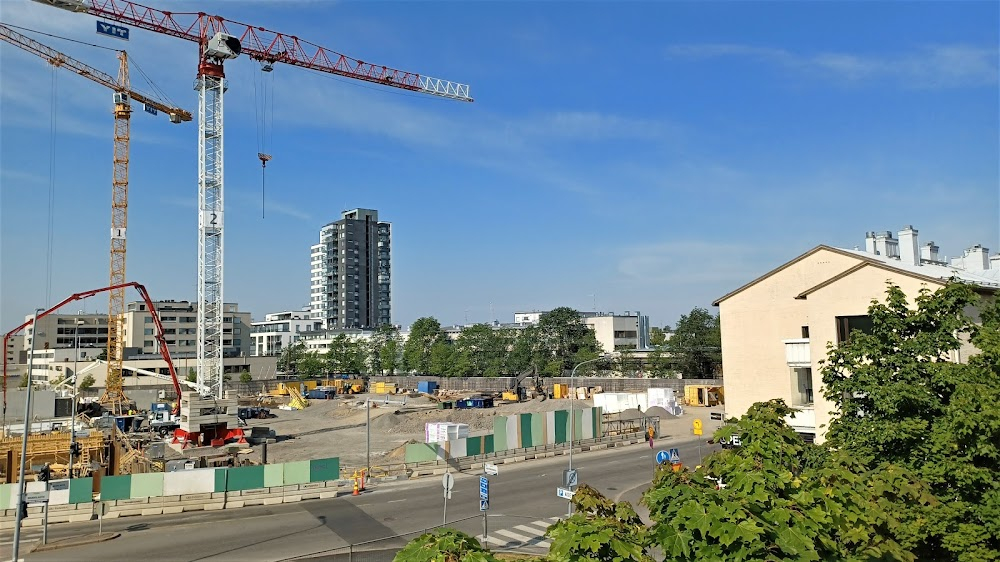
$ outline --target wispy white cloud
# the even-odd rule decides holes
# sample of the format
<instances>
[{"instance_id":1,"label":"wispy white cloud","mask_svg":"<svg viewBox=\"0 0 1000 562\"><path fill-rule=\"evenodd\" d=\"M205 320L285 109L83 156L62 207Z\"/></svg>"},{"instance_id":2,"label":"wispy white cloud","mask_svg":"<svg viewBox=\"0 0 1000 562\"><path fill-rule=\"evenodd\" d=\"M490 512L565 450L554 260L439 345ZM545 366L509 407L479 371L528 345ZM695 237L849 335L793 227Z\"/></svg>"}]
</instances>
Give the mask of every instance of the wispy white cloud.
<instances>
[{"instance_id":1,"label":"wispy white cloud","mask_svg":"<svg viewBox=\"0 0 1000 562\"><path fill-rule=\"evenodd\" d=\"M694 284L727 282L734 283L749 280L760 268L761 257L759 247L730 243L718 243L691 239L634 245L617 249L616 253L620 256L617 265L618 272L627 280L646 283Z\"/></svg>"},{"instance_id":2,"label":"wispy white cloud","mask_svg":"<svg viewBox=\"0 0 1000 562\"><path fill-rule=\"evenodd\" d=\"M998 49L965 45L928 45L907 53L886 56L864 55L840 52L822 52L814 54L802 54L783 49L737 44L687 44L667 46L665 53L670 58L702 59L724 57L742 57L782 66L795 71L816 74L824 78L855 83L878 79L893 79L906 86L918 88L946 88L995 84L998 79Z\"/></svg>"}]
</instances>

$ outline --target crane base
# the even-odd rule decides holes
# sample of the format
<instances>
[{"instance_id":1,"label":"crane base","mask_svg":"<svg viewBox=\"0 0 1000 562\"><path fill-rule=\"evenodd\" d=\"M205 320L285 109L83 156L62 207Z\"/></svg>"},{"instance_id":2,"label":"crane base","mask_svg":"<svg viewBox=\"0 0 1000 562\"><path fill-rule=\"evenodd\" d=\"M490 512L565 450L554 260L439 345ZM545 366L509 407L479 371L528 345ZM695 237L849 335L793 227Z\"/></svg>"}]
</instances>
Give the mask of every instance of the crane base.
<instances>
[{"instance_id":1,"label":"crane base","mask_svg":"<svg viewBox=\"0 0 1000 562\"><path fill-rule=\"evenodd\" d=\"M97 402L114 415L125 415L135 408L135 404L131 400L127 398L121 390L113 391L106 390Z\"/></svg>"}]
</instances>

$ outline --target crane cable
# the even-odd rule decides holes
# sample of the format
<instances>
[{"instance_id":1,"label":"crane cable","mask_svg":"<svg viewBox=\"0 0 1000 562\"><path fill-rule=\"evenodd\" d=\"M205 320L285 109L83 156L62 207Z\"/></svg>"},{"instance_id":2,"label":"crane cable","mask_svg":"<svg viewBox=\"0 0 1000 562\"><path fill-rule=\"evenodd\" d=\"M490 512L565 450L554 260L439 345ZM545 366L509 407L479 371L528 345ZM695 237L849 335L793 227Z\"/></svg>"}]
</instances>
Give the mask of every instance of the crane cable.
<instances>
[{"instance_id":1,"label":"crane cable","mask_svg":"<svg viewBox=\"0 0 1000 562\"><path fill-rule=\"evenodd\" d=\"M52 279L52 270L54 247L55 184L56 152L56 138L58 127L57 116L58 102L58 81L57 66L51 66L50 115L50 142L47 228L46 267L45 302L47 307L51 305Z\"/></svg>"},{"instance_id":2,"label":"crane cable","mask_svg":"<svg viewBox=\"0 0 1000 562\"><path fill-rule=\"evenodd\" d=\"M262 60L259 71L260 75L260 83L258 89L257 73L253 73L253 81L255 101L255 120L257 137L258 157L262 165L261 172L261 218L265 218L265 191L266 187L265 172L267 162L273 158L267 151L273 136L273 78L269 82L264 73L270 74L272 68L271 64ZM271 121L270 132L268 125L269 117Z\"/></svg>"}]
</instances>

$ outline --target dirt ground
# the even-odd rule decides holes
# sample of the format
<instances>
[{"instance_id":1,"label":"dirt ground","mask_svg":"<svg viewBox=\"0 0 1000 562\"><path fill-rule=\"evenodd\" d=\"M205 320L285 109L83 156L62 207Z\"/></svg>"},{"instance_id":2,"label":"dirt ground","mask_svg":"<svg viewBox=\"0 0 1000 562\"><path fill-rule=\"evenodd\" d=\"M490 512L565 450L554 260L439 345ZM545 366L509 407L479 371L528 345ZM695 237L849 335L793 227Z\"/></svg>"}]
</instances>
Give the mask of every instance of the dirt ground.
<instances>
[{"instance_id":1,"label":"dirt ground","mask_svg":"<svg viewBox=\"0 0 1000 562\"><path fill-rule=\"evenodd\" d=\"M274 463L333 457L340 457L342 467L363 467L366 463L366 415L364 407L365 395L340 397L329 400L311 400L307 409L290 411L272 408L271 412L276 416L266 420L250 420L250 426L268 427L276 432L277 442L268 445L268 463ZM373 396L370 425L372 466L403 463L406 442L424 442L425 423L434 422L455 422L469 424L470 436L491 433L495 416L569 409L571 403L564 399L533 400L520 403L505 403L489 409L439 410L435 403L426 397L405 397L406 405L378 403L385 398ZM692 419L702 418L706 440L721 422L710 420L709 411L723 411L719 408L687 408L682 416L661 418L661 434L657 439L692 436ZM576 400L575 408L591 407L591 400ZM259 458L260 446L254 446L253 458ZM392 397L393 402L403 401L403 395Z\"/></svg>"}]
</instances>

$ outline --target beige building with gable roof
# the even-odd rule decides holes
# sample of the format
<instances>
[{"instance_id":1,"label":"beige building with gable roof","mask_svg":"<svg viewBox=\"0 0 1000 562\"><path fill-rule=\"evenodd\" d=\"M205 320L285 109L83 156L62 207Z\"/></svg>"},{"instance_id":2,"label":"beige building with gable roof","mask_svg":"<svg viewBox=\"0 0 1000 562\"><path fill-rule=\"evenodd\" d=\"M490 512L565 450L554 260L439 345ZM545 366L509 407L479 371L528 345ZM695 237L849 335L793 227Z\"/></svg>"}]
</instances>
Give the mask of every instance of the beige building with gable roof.
<instances>
[{"instance_id":1,"label":"beige building with gable roof","mask_svg":"<svg viewBox=\"0 0 1000 562\"><path fill-rule=\"evenodd\" d=\"M719 307L725 377L727 416L741 416L756 402L780 398L799 411L789 422L798 432L821 441L834 406L822 397L820 363L826 356L827 346L844 341L853 329L865 330L870 325L866 312L872 300L884 301L887 283L897 284L911 300L924 287L934 291L953 277L975 286L984 294L992 294L1000 288L1000 256L990 256L987 248L977 245L949 263L939 260L937 246L932 242L920 247L916 230L908 226L895 239L890 232L867 233L865 250L849 250L820 245L722 297L712 304ZM971 349L963 349L953 354L953 361L964 361Z\"/></svg>"}]
</instances>

